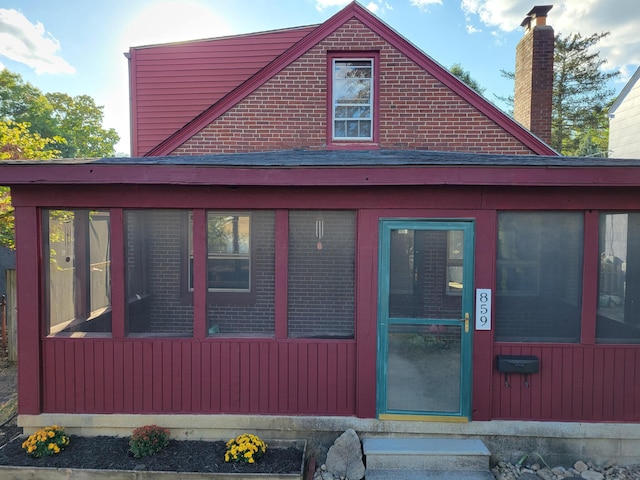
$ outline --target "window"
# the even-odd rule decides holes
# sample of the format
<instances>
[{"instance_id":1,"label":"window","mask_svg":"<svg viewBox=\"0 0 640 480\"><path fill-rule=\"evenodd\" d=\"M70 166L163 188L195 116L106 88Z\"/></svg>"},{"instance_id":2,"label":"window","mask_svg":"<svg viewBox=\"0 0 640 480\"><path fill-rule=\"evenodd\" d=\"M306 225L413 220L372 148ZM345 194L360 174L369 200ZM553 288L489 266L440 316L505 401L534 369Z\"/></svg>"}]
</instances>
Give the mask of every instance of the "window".
<instances>
[{"instance_id":1,"label":"window","mask_svg":"<svg viewBox=\"0 0 640 480\"><path fill-rule=\"evenodd\" d=\"M235 336L272 337L275 333L275 212L270 210L257 210L249 212L231 212L211 211L207 213L207 285L208 289L207 314L207 335L212 336Z\"/></svg>"},{"instance_id":2,"label":"window","mask_svg":"<svg viewBox=\"0 0 640 480\"><path fill-rule=\"evenodd\" d=\"M332 139L337 140L373 140L374 86L373 82L374 74L374 62L370 59L332 59Z\"/></svg>"},{"instance_id":3,"label":"window","mask_svg":"<svg viewBox=\"0 0 640 480\"><path fill-rule=\"evenodd\" d=\"M145 210L128 210L124 212L125 250L125 273L127 298L126 321L126 331L128 335L185 337L193 335L193 300L184 296L184 286L181 273L183 264L183 244L187 239L186 233L190 211L178 209L147 209Z\"/></svg>"},{"instance_id":4,"label":"window","mask_svg":"<svg viewBox=\"0 0 640 480\"><path fill-rule=\"evenodd\" d=\"M598 343L640 343L640 312L637 306L640 300L640 214L604 213L599 215L599 277L596 337Z\"/></svg>"},{"instance_id":5,"label":"window","mask_svg":"<svg viewBox=\"0 0 640 480\"><path fill-rule=\"evenodd\" d=\"M207 249L208 255L207 268L208 291L233 292L251 292L251 214L245 213L207 212ZM191 233L193 229L193 219L190 217L189 234L189 290L193 290L193 238Z\"/></svg>"},{"instance_id":6,"label":"window","mask_svg":"<svg viewBox=\"0 0 640 480\"><path fill-rule=\"evenodd\" d=\"M207 273L209 290L240 291L250 291L251 287L250 231L251 217L247 214L233 214L209 212L207 216L207 238L208 254Z\"/></svg>"},{"instance_id":7,"label":"window","mask_svg":"<svg viewBox=\"0 0 640 480\"><path fill-rule=\"evenodd\" d=\"M45 210L43 214L44 248L44 258L48 259L46 265L48 334L111 333L111 280L110 217L108 211L82 210Z\"/></svg>"},{"instance_id":8,"label":"window","mask_svg":"<svg viewBox=\"0 0 640 480\"><path fill-rule=\"evenodd\" d=\"M583 214L571 212L503 212L498 214L498 234L495 337L497 341L529 342L578 342L580 338L584 223Z\"/></svg>"},{"instance_id":9,"label":"window","mask_svg":"<svg viewBox=\"0 0 640 480\"><path fill-rule=\"evenodd\" d=\"M288 335L292 338L353 338L355 330L355 238L356 216L354 211L290 211L289 216L288 321Z\"/></svg>"},{"instance_id":10,"label":"window","mask_svg":"<svg viewBox=\"0 0 640 480\"><path fill-rule=\"evenodd\" d=\"M458 230L448 230L447 247L448 254L447 259L447 293L451 295L461 295L463 286L463 265L464 243L464 231Z\"/></svg>"}]
</instances>

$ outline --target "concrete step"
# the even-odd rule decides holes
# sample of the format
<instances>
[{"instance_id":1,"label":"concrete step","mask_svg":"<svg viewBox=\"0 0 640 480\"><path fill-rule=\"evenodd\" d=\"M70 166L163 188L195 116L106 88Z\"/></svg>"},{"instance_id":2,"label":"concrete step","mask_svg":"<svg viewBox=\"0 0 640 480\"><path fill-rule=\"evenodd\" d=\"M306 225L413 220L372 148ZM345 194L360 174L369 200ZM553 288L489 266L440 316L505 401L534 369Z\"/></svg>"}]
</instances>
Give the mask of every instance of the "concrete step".
<instances>
[{"instance_id":1,"label":"concrete step","mask_svg":"<svg viewBox=\"0 0 640 480\"><path fill-rule=\"evenodd\" d=\"M489 471L484 472L476 471L449 471L395 470L371 470L366 469L365 480L495 480L495 476Z\"/></svg>"},{"instance_id":2,"label":"concrete step","mask_svg":"<svg viewBox=\"0 0 640 480\"><path fill-rule=\"evenodd\" d=\"M363 438L363 452L366 458L367 480L378 471L389 471L452 472L470 472L489 473L489 466L490 452L480 439L432 438L415 437L413 438ZM392 478L399 480L399 477L393 476ZM449 476L444 478L457 478Z\"/></svg>"}]
</instances>

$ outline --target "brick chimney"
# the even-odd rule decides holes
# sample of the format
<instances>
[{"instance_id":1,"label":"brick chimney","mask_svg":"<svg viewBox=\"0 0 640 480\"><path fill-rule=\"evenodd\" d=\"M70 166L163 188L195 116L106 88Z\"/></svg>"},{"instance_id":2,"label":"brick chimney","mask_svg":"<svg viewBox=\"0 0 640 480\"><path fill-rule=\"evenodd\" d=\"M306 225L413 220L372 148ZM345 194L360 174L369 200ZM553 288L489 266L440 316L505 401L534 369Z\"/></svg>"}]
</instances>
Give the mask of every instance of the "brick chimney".
<instances>
[{"instance_id":1,"label":"brick chimney","mask_svg":"<svg viewBox=\"0 0 640 480\"><path fill-rule=\"evenodd\" d=\"M516 48L515 86L514 99L514 118L543 141L550 144L551 140L551 125L553 78L554 44L554 32L551 26L546 25L546 18L553 5L535 6L527 15L521 24L525 31L523 37Z\"/></svg>"}]
</instances>

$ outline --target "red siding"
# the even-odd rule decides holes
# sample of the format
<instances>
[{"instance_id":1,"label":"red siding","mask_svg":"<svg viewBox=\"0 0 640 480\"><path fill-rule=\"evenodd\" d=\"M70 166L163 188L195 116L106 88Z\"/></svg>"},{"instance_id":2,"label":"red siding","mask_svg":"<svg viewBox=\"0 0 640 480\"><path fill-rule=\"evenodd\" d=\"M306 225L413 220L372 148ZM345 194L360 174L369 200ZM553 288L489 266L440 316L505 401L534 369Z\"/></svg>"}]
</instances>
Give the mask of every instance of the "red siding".
<instances>
[{"instance_id":1,"label":"red siding","mask_svg":"<svg viewBox=\"0 0 640 480\"><path fill-rule=\"evenodd\" d=\"M133 103L132 115L134 128L132 141L133 147L132 156L143 155L245 81L311 31L315 27L302 27L284 30L181 43L144 47L132 48L130 52L131 88Z\"/></svg>"},{"instance_id":2,"label":"red siding","mask_svg":"<svg viewBox=\"0 0 640 480\"><path fill-rule=\"evenodd\" d=\"M355 341L314 341L234 340L227 342L215 341L140 339L74 339L48 338L43 341L43 376L45 384L42 411L62 413L206 413L356 415L355 373L356 363Z\"/></svg>"},{"instance_id":3,"label":"red siding","mask_svg":"<svg viewBox=\"0 0 640 480\"><path fill-rule=\"evenodd\" d=\"M522 375L511 374L509 378L510 387L506 387L504 375L493 368L492 391L492 419L559 421L640 422L640 349L634 346L582 345L549 345L495 344L493 354L520 355L534 355L540 358L540 372L530 376L528 389Z\"/></svg>"},{"instance_id":4,"label":"red siding","mask_svg":"<svg viewBox=\"0 0 640 480\"><path fill-rule=\"evenodd\" d=\"M351 51L380 52L380 71L376 88L380 88L379 123L380 138L378 146L383 149L424 149L441 151L477 152L515 154L530 154L534 152L479 110L358 20L352 19L269 80L174 151L174 155L194 155L214 153L261 151L298 148L322 149L327 147L327 60L329 52Z\"/></svg>"}]
</instances>

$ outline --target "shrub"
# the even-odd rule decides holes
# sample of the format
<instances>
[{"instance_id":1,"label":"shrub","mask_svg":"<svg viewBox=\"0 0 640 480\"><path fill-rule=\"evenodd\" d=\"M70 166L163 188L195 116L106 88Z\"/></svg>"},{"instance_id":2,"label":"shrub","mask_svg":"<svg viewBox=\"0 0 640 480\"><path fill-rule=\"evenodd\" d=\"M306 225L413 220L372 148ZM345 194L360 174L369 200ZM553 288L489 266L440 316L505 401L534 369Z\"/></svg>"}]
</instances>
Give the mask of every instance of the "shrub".
<instances>
[{"instance_id":1,"label":"shrub","mask_svg":"<svg viewBox=\"0 0 640 480\"><path fill-rule=\"evenodd\" d=\"M31 435L22 443L22 447L28 455L39 458L45 456L53 455L59 453L62 449L69 444L69 438L66 434L64 428L60 427L56 425L52 425L44 428Z\"/></svg>"},{"instance_id":2,"label":"shrub","mask_svg":"<svg viewBox=\"0 0 640 480\"><path fill-rule=\"evenodd\" d=\"M233 439L231 439L226 443L225 462L237 462L254 463L263 456L267 448L267 444L255 435L245 433Z\"/></svg>"},{"instance_id":3,"label":"shrub","mask_svg":"<svg viewBox=\"0 0 640 480\"><path fill-rule=\"evenodd\" d=\"M168 444L170 436L170 430L154 425L147 425L135 429L129 443L130 448L129 450L135 458L139 458L152 455L162 450Z\"/></svg>"}]
</instances>

